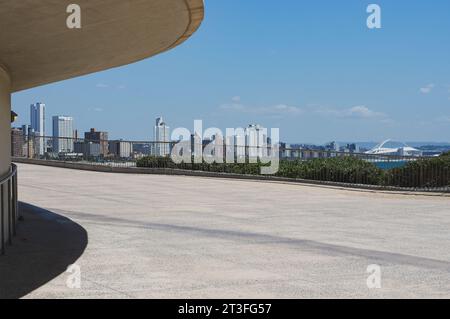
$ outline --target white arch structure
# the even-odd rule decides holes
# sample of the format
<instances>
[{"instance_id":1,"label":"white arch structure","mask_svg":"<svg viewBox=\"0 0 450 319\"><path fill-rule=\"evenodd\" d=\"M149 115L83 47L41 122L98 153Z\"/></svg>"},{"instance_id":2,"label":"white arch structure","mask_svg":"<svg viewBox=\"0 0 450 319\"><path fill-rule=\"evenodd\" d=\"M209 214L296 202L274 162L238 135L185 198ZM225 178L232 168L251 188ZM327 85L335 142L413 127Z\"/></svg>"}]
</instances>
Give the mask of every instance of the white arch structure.
<instances>
[{"instance_id":1,"label":"white arch structure","mask_svg":"<svg viewBox=\"0 0 450 319\"><path fill-rule=\"evenodd\" d=\"M403 147L396 148L392 148L384 147L387 143L392 142L392 139L387 139L370 150L366 152L366 154L377 155L390 155L411 156L421 156L422 152L419 150L410 146L403 142L400 142L400 144L403 144Z\"/></svg>"}]
</instances>

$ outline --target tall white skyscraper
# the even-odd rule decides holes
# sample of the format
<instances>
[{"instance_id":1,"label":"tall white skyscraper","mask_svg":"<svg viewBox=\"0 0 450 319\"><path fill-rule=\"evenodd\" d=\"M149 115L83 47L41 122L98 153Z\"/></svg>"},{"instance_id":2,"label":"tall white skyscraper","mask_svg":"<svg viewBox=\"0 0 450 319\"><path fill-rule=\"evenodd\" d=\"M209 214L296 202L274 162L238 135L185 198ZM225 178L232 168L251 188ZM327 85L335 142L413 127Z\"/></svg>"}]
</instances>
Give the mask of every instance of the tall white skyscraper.
<instances>
[{"instance_id":1,"label":"tall white skyscraper","mask_svg":"<svg viewBox=\"0 0 450 319\"><path fill-rule=\"evenodd\" d=\"M246 145L248 149L247 154L251 157L261 157L265 154L264 151L267 151L267 129L258 124L250 124L246 130Z\"/></svg>"},{"instance_id":2,"label":"tall white skyscraper","mask_svg":"<svg viewBox=\"0 0 450 319\"><path fill-rule=\"evenodd\" d=\"M35 136L45 136L45 104L39 102L30 105L30 122L32 131L34 131ZM45 142L44 138L36 138L34 141L38 155L44 155L45 151Z\"/></svg>"},{"instance_id":3,"label":"tall white skyscraper","mask_svg":"<svg viewBox=\"0 0 450 319\"><path fill-rule=\"evenodd\" d=\"M74 148L74 143L73 139L74 135L73 122L73 118L65 116L53 116L53 153L69 153L73 152Z\"/></svg>"},{"instance_id":4,"label":"tall white skyscraper","mask_svg":"<svg viewBox=\"0 0 450 319\"><path fill-rule=\"evenodd\" d=\"M154 146L154 150L153 154L156 156L165 156L170 155L170 144L169 146L170 138L170 130L169 126L167 126L162 117L158 117L156 120L156 124L154 128L154 141L157 142L165 142L163 143L156 143Z\"/></svg>"}]
</instances>

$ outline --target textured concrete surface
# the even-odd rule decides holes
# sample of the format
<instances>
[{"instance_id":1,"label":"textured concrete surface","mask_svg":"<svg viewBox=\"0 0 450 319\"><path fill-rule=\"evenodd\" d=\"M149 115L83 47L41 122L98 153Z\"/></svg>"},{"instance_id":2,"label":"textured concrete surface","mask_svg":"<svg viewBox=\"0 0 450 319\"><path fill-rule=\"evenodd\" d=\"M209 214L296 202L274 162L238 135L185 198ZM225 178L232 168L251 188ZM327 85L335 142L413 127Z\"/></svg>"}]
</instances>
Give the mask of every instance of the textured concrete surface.
<instances>
[{"instance_id":1,"label":"textured concrete surface","mask_svg":"<svg viewBox=\"0 0 450 319\"><path fill-rule=\"evenodd\" d=\"M86 250L76 262L81 268L82 289L71 289L65 286L69 273L63 273L25 296L29 298L177 298L260 298L326 298L330 297L405 298L421 297L450 298L450 199L446 197L414 196L340 190L316 187L265 182L243 181L176 176L128 175L83 171L19 164L20 200L68 218L85 229L89 235ZM366 269L371 264L381 265L381 289L368 289ZM42 257L38 250L30 254L30 263Z\"/></svg>"},{"instance_id":2,"label":"textured concrete surface","mask_svg":"<svg viewBox=\"0 0 450 319\"><path fill-rule=\"evenodd\" d=\"M81 7L81 29L68 29L66 21L70 14L66 12L68 5L75 2L70 0L21 0L0 0L0 62L10 73L12 80L12 91L17 91L134 62L157 54L179 45L195 32L203 19L204 9L202 0L77 0L75 3Z\"/></svg>"},{"instance_id":3,"label":"textured concrete surface","mask_svg":"<svg viewBox=\"0 0 450 319\"><path fill-rule=\"evenodd\" d=\"M67 218L28 204L20 204L20 210L24 221L20 222L20 230L13 240L13 247L7 247L6 255L0 257L0 299L12 299L19 298L42 286L67 270L67 265L74 263L81 255L86 247L88 238L84 228Z\"/></svg>"},{"instance_id":4,"label":"textured concrete surface","mask_svg":"<svg viewBox=\"0 0 450 319\"><path fill-rule=\"evenodd\" d=\"M10 87L10 79L8 73L0 66L0 183L9 175L11 164L11 159L10 155L11 151L11 120L10 93L9 95ZM9 221L8 214L6 214L2 217L0 214L0 221L3 218L4 231L7 232L7 226ZM0 194L3 195L3 198L7 198L7 189L6 184L3 190L3 194L1 194L2 190L0 188ZM7 202L5 201L2 208L7 212ZM0 244L2 240L0 236ZM2 204L0 203L0 209ZM0 227L0 233L1 231L1 225Z\"/></svg>"},{"instance_id":5,"label":"textured concrete surface","mask_svg":"<svg viewBox=\"0 0 450 319\"><path fill-rule=\"evenodd\" d=\"M10 88L10 81L9 76L5 70L4 71L0 64L0 180L9 172L10 168L11 159L10 155L11 151L11 111Z\"/></svg>"}]
</instances>

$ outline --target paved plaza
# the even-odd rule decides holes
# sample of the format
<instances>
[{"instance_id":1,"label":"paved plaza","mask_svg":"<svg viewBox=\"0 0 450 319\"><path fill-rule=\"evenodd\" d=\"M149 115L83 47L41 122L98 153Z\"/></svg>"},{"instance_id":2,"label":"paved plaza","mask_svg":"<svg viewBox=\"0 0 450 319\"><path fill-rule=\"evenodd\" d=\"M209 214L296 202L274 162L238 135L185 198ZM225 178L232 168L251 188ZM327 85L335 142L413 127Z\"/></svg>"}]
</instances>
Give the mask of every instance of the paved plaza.
<instances>
[{"instance_id":1,"label":"paved plaza","mask_svg":"<svg viewBox=\"0 0 450 319\"><path fill-rule=\"evenodd\" d=\"M1 267L16 263L33 265L32 272L17 266L3 281L3 296L34 298L354 298L416 297L450 298L450 197L440 196L407 195L271 182L176 176L121 174L93 172L19 164L19 195L25 220L20 223L18 236L6 256L0 258ZM367 267L374 264L381 267L381 289L369 289L367 285ZM64 271L70 264L77 264L81 272L81 289L69 288L67 282L72 274Z\"/></svg>"}]
</instances>

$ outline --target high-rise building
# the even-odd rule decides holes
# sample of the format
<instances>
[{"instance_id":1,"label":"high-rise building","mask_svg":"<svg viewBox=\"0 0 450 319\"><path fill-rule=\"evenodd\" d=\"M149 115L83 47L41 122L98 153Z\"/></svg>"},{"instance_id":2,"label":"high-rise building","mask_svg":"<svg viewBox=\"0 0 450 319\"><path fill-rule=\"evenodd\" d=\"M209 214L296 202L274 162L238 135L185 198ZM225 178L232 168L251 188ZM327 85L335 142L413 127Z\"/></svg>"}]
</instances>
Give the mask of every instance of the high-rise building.
<instances>
[{"instance_id":1,"label":"high-rise building","mask_svg":"<svg viewBox=\"0 0 450 319\"><path fill-rule=\"evenodd\" d=\"M203 153L202 137L196 132L194 133L196 134L191 134L191 138L190 136L191 142L191 156L197 157L201 157Z\"/></svg>"},{"instance_id":2,"label":"high-rise building","mask_svg":"<svg viewBox=\"0 0 450 319\"><path fill-rule=\"evenodd\" d=\"M338 143L334 141L331 142L325 145L325 150L330 151L340 151L340 147Z\"/></svg>"},{"instance_id":3,"label":"high-rise building","mask_svg":"<svg viewBox=\"0 0 450 319\"><path fill-rule=\"evenodd\" d=\"M34 136L36 137L34 141L36 148L36 153L41 156L45 154L45 141L43 136L45 136L45 104L39 102L30 105L30 118L31 128L34 132Z\"/></svg>"},{"instance_id":4,"label":"high-rise building","mask_svg":"<svg viewBox=\"0 0 450 319\"><path fill-rule=\"evenodd\" d=\"M293 154L293 150L295 152L294 148L289 144L282 142L280 144L280 151L279 149L280 158L291 158ZM300 152L300 150L301 149L297 148L298 152Z\"/></svg>"},{"instance_id":5,"label":"high-rise building","mask_svg":"<svg viewBox=\"0 0 450 319\"><path fill-rule=\"evenodd\" d=\"M262 157L264 153L263 151L267 146L267 129L258 124L250 124L246 130L246 142L247 152L248 156L253 158L256 157Z\"/></svg>"},{"instance_id":6,"label":"high-rise building","mask_svg":"<svg viewBox=\"0 0 450 319\"><path fill-rule=\"evenodd\" d=\"M170 155L170 130L169 126L167 126L162 117L158 117L156 120L156 124L154 128L154 137L155 145L153 155L158 156L162 156L162 157Z\"/></svg>"},{"instance_id":7,"label":"high-rise building","mask_svg":"<svg viewBox=\"0 0 450 319\"><path fill-rule=\"evenodd\" d=\"M26 157L32 158L33 156L34 142L34 132L31 127L30 125L26 124L21 126L21 128L24 140L23 152L23 156Z\"/></svg>"},{"instance_id":8,"label":"high-rise building","mask_svg":"<svg viewBox=\"0 0 450 319\"><path fill-rule=\"evenodd\" d=\"M23 156L30 158L34 158L36 154L35 145L35 135L34 131L31 127L30 125L26 124L21 127L24 140L24 147Z\"/></svg>"},{"instance_id":9,"label":"high-rise building","mask_svg":"<svg viewBox=\"0 0 450 319\"><path fill-rule=\"evenodd\" d=\"M346 144L346 146L341 148L342 153L343 152L350 153L359 153L360 151L359 145L358 145L355 143L348 143L350 144Z\"/></svg>"},{"instance_id":10,"label":"high-rise building","mask_svg":"<svg viewBox=\"0 0 450 319\"><path fill-rule=\"evenodd\" d=\"M101 153L100 143L85 141L77 141L75 142L74 143L74 153L81 154L83 155L83 158L87 159L100 157Z\"/></svg>"},{"instance_id":11,"label":"high-rise building","mask_svg":"<svg viewBox=\"0 0 450 319\"><path fill-rule=\"evenodd\" d=\"M73 126L73 118L66 116L53 116L53 153L69 153L73 152L74 148L74 142L73 138L74 133Z\"/></svg>"},{"instance_id":12,"label":"high-rise building","mask_svg":"<svg viewBox=\"0 0 450 319\"><path fill-rule=\"evenodd\" d=\"M24 153L24 137L22 129L18 128L12 128L11 131L11 155L14 157L22 157Z\"/></svg>"},{"instance_id":13,"label":"high-rise building","mask_svg":"<svg viewBox=\"0 0 450 319\"><path fill-rule=\"evenodd\" d=\"M133 149L133 144L130 142L125 141L121 140L116 140L114 141L110 141L109 144L109 151L113 156L121 158L128 158L132 157Z\"/></svg>"},{"instance_id":14,"label":"high-rise building","mask_svg":"<svg viewBox=\"0 0 450 319\"><path fill-rule=\"evenodd\" d=\"M104 156L105 157L107 156L109 151L108 136L108 132L104 132L98 131L97 132L95 128L91 128L89 132L85 132L85 138L86 142L91 142L100 144L100 155Z\"/></svg>"},{"instance_id":15,"label":"high-rise building","mask_svg":"<svg viewBox=\"0 0 450 319\"><path fill-rule=\"evenodd\" d=\"M26 124L24 125L22 125L21 129L23 133L24 137L25 138L29 136L29 135L33 135L34 133L34 132L30 125Z\"/></svg>"},{"instance_id":16,"label":"high-rise building","mask_svg":"<svg viewBox=\"0 0 450 319\"><path fill-rule=\"evenodd\" d=\"M246 131L243 129L238 129L235 133L233 137L233 140L228 143L230 145L234 145L234 152L236 157L240 162L243 158L245 161L246 155Z\"/></svg>"}]
</instances>

